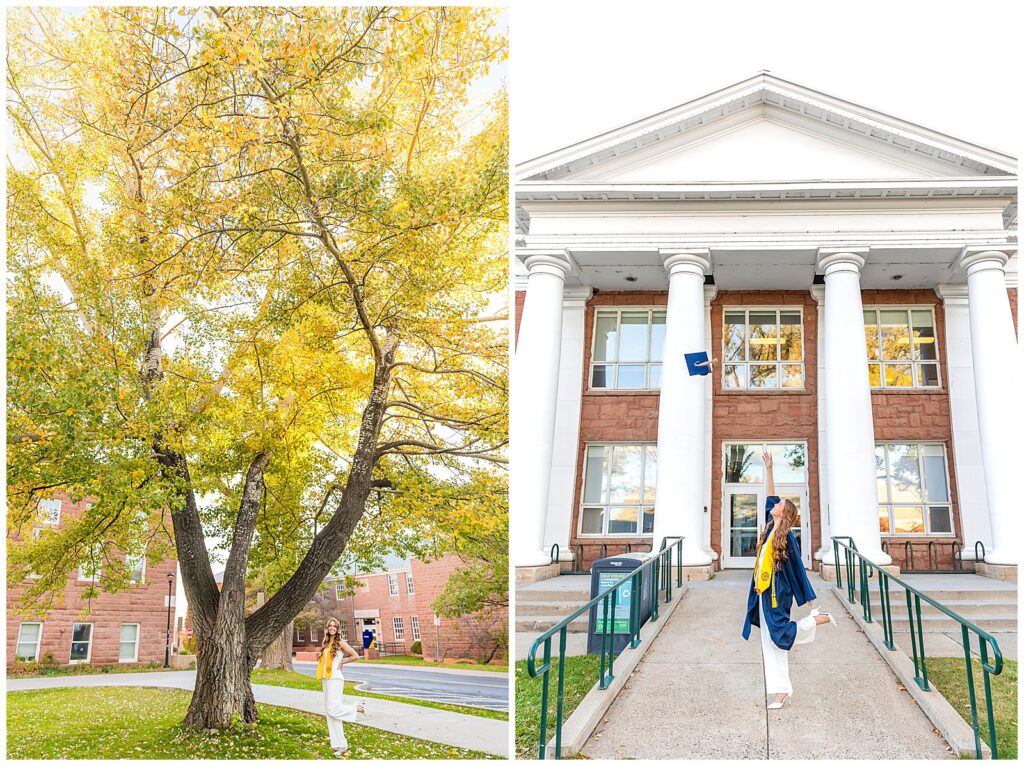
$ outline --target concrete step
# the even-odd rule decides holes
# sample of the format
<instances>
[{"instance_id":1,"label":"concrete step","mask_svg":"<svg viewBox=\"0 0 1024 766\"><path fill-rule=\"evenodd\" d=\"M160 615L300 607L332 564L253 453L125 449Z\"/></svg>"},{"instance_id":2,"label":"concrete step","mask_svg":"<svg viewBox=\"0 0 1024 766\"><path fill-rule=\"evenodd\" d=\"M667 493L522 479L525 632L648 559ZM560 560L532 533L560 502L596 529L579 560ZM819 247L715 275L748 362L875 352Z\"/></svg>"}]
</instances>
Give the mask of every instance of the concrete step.
<instances>
[{"instance_id":1,"label":"concrete step","mask_svg":"<svg viewBox=\"0 0 1024 766\"><path fill-rule=\"evenodd\" d=\"M1006 613L1014 613L1017 609L1017 600L994 600L978 601L954 599L943 599L939 602L952 611L968 619L973 619L987 615ZM907 611L905 596L901 594L898 599L894 593L890 604L895 615L900 614L905 615ZM941 614L940 610L928 603L922 600L921 605L922 614ZM880 608L880 602L876 597L870 600L873 612Z\"/></svg>"},{"instance_id":2,"label":"concrete step","mask_svg":"<svg viewBox=\"0 0 1024 766\"><path fill-rule=\"evenodd\" d=\"M565 602L557 601L517 601L515 608L515 613L520 616L535 615L551 615L556 614L567 616L581 607L585 603L585 599L580 601Z\"/></svg>"},{"instance_id":3,"label":"concrete step","mask_svg":"<svg viewBox=\"0 0 1024 766\"><path fill-rule=\"evenodd\" d=\"M515 625L516 633L529 632L544 632L562 620L566 615L554 614L544 614L522 615L518 613L518 604ZM568 624L568 633L585 633L588 629L588 617L584 614Z\"/></svg>"},{"instance_id":4,"label":"concrete step","mask_svg":"<svg viewBox=\"0 0 1024 766\"><path fill-rule=\"evenodd\" d=\"M965 617L987 632L999 632L1016 631L1018 622L1016 612L981 616L977 618ZM961 630L960 623L942 614L925 614L922 610L921 621L922 628L927 632L957 632ZM910 623L905 613L900 616L893 614L892 624L894 630L909 630ZM872 618L880 624L880 616L879 612L872 612Z\"/></svg>"},{"instance_id":5,"label":"concrete step","mask_svg":"<svg viewBox=\"0 0 1024 766\"><path fill-rule=\"evenodd\" d=\"M590 588L557 588L545 589L534 587L529 588L516 588L516 604L524 603L549 602L555 601L566 602L576 602L581 605L590 600Z\"/></svg>"}]
</instances>

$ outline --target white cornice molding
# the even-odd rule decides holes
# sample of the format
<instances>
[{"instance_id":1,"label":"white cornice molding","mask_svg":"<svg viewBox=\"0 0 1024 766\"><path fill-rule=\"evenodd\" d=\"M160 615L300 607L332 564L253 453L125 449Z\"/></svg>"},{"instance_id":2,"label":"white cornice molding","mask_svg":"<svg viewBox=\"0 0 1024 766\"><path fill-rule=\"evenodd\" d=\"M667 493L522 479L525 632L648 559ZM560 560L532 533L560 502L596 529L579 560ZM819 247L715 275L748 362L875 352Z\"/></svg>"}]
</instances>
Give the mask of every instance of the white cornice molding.
<instances>
[{"instance_id":1,"label":"white cornice molding","mask_svg":"<svg viewBox=\"0 0 1024 766\"><path fill-rule=\"evenodd\" d=\"M942 300L944 304L951 305L967 305L968 295L968 289L966 284L943 284L936 285L934 289L936 293Z\"/></svg>"},{"instance_id":2,"label":"white cornice molding","mask_svg":"<svg viewBox=\"0 0 1024 766\"><path fill-rule=\"evenodd\" d=\"M759 73L753 77L675 107L522 163L516 167L516 178L520 180L544 174L589 159L591 164L602 159L631 152L692 128L711 123L749 107L764 104L843 128L859 135L956 165L972 163L982 172L1016 173L1016 159L1010 155L956 138L764 73Z\"/></svg>"},{"instance_id":3,"label":"white cornice molding","mask_svg":"<svg viewBox=\"0 0 1024 766\"><path fill-rule=\"evenodd\" d=\"M812 284L809 289L810 293L818 305L820 306L824 304L825 296L825 284Z\"/></svg>"}]
</instances>

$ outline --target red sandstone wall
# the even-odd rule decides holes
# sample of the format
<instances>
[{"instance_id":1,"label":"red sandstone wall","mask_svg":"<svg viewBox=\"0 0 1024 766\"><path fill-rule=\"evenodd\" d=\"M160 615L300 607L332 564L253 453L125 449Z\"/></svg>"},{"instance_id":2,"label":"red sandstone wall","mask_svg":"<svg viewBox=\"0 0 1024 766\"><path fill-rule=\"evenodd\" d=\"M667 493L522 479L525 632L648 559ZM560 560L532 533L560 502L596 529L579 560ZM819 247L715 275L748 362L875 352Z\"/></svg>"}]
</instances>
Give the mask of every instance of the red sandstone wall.
<instances>
[{"instance_id":1,"label":"red sandstone wall","mask_svg":"<svg viewBox=\"0 0 1024 766\"><path fill-rule=\"evenodd\" d=\"M790 305L802 307L804 320L805 389L798 391L734 391L721 389L721 365L716 368L713 381L711 540L712 547L721 554L722 474L722 441L795 439L808 442L808 493L812 551L821 546L820 502L818 480L817 405L817 305L809 291L795 291L721 291L712 303L711 328L713 355L721 359L723 310L729 306ZM595 306L666 305L666 292L600 292L588 304L585 320L584 378L580 381L583 392L571 543L584 545L584 568L601 555L600 544L606 544L608 554L620 553L630 543L634 550L649 550L650 538L610 538L580 540L576 535L582 490L584 453L588 442L656 441L659 394L587 390ZM928 290L863 291L864 304L934 305L935 309L943 389L939 391L888 391L871 394L876 438L940 441L946 445L953 498L954 527L959 535L960 525L952 460L951 426L948 400L943 308L934 291ZM889 544L891 555L899 562L904 538L894 537ZM1016 311L1016 290L1009 292ZM922 558L915 552L915 566Z\"/></svg>"},{"instance_id":2,"label":"red sandstone wall","mask_svg":"<svg viewBox=\"0 0 1024 766\"><path fill-rule=\"evenodd\" d=\"M514 323L514 336L512 340L512 348L514 349L518 338L523 308L525 301L526 294L525 290L517 290L515 293L514 308L515 312Z\"/></svg>"},{"instance_id":3,"label":"red sandstone wall","mask_svg":"<svg viewBox=\"0 0 1024 766\"><path fill-rule=\"evenodd\" d=\"M20 622L43 622L39 656L41 660L49 652L58 664L69 665L73 623L84 622L93 623L91 665L118 664L121 623L140 623L138 658L139 663L164 662L167 613L165 602L168 589L165 573L178 571L176 559L147 562L144 583L114 594L102 593L88 604L80 596L89 583L77 581L78 572L74 572L63 594L63 604L51 609L45 617L31 610L28 615L20 613L19 601L24 591L20 585L7 588L7 665L14 664ZM74 504L64 495L60 525L64 527L67 519L79 516L86 502ZM89 615L81 614L88 607L92 608Z\"/></svg>"}]
</instances>

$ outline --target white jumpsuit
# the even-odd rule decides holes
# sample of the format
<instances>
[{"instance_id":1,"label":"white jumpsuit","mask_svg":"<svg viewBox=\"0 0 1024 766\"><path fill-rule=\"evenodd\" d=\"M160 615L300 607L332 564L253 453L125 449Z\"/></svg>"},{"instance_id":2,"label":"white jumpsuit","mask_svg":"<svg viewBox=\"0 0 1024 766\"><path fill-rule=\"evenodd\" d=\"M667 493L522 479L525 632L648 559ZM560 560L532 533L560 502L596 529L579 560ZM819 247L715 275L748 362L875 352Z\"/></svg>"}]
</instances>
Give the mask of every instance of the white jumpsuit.
<instances>
[{"instance_id":1,"label":"white jumpsuit","mask_svg":"<svg viewBox=\"0 0 1024 766\"><path fill-rule=\"evenodd\" d=\"M344 655L340 652L333 657L331 679L322 679L322 686L324 694L325 710L331 745L332 749L344 749L348 747L343 727L343 721L355 722L357 713L357 701L352 699L344 699L344 681L340 662Z\"/></svg>"},{"instance_id":2,"label":"white jumpsuit","mask_svg":"<svg viewBox=\"0 0 1024 766\"><path fill-rule=\"evenodd\" d=\"M772 640L769 632L765 627L766 623L762 610L762 594L757 595L761 641L765 674L766 693L770 696L780 693L789 694L793 692L788 666L789 651L780 648ZM812 642L816 632L816 622L813 616L809 615L797 621L797 634L793 645ZM762 546L754 572L760 571L761 556L767 546Z\"/></svg>"}]
</instances>

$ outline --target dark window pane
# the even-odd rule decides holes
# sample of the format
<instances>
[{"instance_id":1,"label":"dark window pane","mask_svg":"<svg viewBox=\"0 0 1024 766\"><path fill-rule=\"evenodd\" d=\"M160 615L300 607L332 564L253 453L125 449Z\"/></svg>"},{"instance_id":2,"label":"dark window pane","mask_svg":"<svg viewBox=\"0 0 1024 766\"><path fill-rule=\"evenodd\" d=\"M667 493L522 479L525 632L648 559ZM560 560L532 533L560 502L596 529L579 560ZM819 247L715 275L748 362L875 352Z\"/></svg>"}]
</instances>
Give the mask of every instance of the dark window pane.
<instances>
[{"instance_id":1,"label":"dark window pane","mask_svg":"<svg viewBox=\"0 0 1024 766\"><path fill-rule=\"evenodd\" d=\"M914 310L911 312L914 332L914 358L921 360L933 360L937 359L935 328L931 310Z\"/></svg>"},{"instance_id":2,"label":"dark window pane","mask_svg":"<svg viewBox=\"0 0 1024 766\"><path fill-rule=\"evenodd\" d=\"M952 532L950 508L947 506L929 506L929 512L930 532L934 534L947 534Z\"/></svg>"},{"instance_id":3,"label":"dark window pane","mask_svg":"<svg viewBox=\"0 0 1024 766\"><path fill-rule=\"evenodd\" d=\"M583 519L581 527L582 534L601 534L603 531L603 508L583 508Z\"/></svg>"},{"instance_id":4,"label":"dark window pane","mask_svg":"<svg viewBox=\"0 0 1024 766\"><path fill-rule=\"evenodd\" d=\"M938 375L938 366L935 364L923 364L918 366L918 383L922 386L939 386Z\"/></svg>"},{"instance_id":5,"label":"dark window pane","mask_svg":"<svg viewBox=\"0 0 1024 766\"><path fill-rule=\"evenodd\" d=\"M652 534L654 526L654 515L655 509L652 507L648 507L643 510L643 528L642 530L643 534Z\"/></svg>"},{"instance_id":6,"label":"dark window pane","mask_svg":"<svg viewBox=\"0 0 1024 766\"><path fill-rule=\"evenodd\" d=\"M608 388L608 368L605 366L597 365L593 367L592 384L591 382L592 388Z\"/></svg>"}]
</instances>

